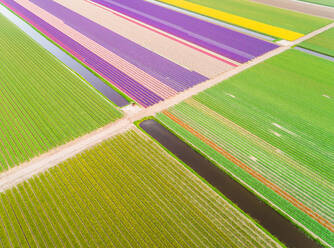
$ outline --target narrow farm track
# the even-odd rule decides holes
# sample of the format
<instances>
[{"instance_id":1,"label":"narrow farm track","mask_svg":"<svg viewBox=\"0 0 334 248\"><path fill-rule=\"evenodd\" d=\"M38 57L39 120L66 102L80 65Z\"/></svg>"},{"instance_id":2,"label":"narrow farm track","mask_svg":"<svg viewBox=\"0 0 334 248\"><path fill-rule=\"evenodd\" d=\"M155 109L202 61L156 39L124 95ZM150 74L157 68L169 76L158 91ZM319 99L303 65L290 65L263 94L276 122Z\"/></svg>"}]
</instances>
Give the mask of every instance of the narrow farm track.
<instances>
[{"instance_id":1,"label":"narrow farm track","mask_svg":"<svg viewBox=\"0 0 334 248\"><path fill-rule=\"evenodd\" d=\"M307 49L311 52L314 52L319 53L318 56L330 56L326 58L328 59L332 59L333 62L334 60L334 41L333 43L334 37L334 28L332 28L300 44L298 48L303 48Z\"/></svg>"},{"instance_id":2,"label":"narrow farm track","mask_svg":"<svg viewBox=\"0 0 334 248\"><path fill-rule=\"evenodd\" d=\"M266 54L238 67L211 80L209 80L204 84L200 84L177 95L171 98L135 113L128 114L120 120L106 126L89 134L79 138L39 156L28 162L24 163L1 174L0 175L0 190L3 191L29 178L38 173L54 166L68 158L73 156L98 143L117 133L121 133L130 128L133 122L140 120L146 117L152 116L171 107L204 90L210 88L224 80L233 76L251 67L264 61L289 49L293 46L318 34L333 27L334 27L334 22L297 40L284 47L280 47Z\"/></svg>"},{"instance_id":3,"label":"narrow farm track","mask_svg":"<svg viewBox=\"0 0 334 248\"><path fill-rule=\"evenodd\" d=\"M251 0L251 1L263 4L269 5L280 8L287 9L307 14L326 18L333 19L334 19L334 8L329 7L316 4L313 4L296 0L282 0L278 1L272 0Z\"/></svg>"}]
</instances>

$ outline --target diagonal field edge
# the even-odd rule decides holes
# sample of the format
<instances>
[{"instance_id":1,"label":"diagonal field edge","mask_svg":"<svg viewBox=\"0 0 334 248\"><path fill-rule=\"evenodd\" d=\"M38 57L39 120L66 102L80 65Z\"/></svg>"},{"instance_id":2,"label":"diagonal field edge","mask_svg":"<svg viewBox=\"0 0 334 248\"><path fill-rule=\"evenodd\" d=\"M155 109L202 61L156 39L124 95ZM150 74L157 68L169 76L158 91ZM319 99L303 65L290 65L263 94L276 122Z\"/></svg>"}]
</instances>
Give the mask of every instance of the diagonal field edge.
<instances>
[{"instance_id":1,"label":"diagonal field edge","mask_svg":"<svg viewBox=\"0 0 334 248\"><path fill-rule=\"evenodd\" d=\"M299 201L273 183L271 182L262 175L248 166L238 159L216 144L182 121L168 111L162 111L165 115L177 123L191 133L197 137L202 141L221 154L226 158L261 182L269 188L276 192L279 195L287 200L295 206L307 214L312 218L331 231L334 232L334 225L327 220Z\"/></svg>"}]
</instances>

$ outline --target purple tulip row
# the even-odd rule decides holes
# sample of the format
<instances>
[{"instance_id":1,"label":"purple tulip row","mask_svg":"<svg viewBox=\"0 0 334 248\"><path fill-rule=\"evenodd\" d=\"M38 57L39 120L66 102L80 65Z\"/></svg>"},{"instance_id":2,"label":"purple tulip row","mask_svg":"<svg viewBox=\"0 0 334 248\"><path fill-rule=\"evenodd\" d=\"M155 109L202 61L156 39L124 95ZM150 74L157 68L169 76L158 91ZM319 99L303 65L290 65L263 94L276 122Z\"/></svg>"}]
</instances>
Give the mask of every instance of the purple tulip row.
<instances>
[{"instance_id":1,"label":"purple tulip row","mask_svg":"<svg viewBox=\"0 0 334 248\"><path fill-rule=\"evenodd\" d=\"M277 45L234 31L218 25L208 22L199 19L170 9L165 8L143 0L91 0L97 3L138 20L152 26L174 35L190 42L198 45L237 62L244 63L269 51L277 48Z\"/></svg>"},{"instance_id":2,"label":"purple tulip row","mask_svg":"<svg viewBox=\"0 0 334 248\"><path fill-rule=\"evenodd\" d=\"M0 0L6 4L34 26L58 44L97 72L121 90L145 107L153 105L164 99L162 98L145 87L118 69L78 43L31 12L14 1L12 0ZM159 79L166 79L164 83L180 92L186 89L206 80L207 78L197 73L189 71L157 55L154 61L155 65L164 70L158 71L153 68L145 67L152 73L149 73ZM174 71L169 67L170 63L179 69ZM133 64L137 65L140 61L136 63L135 58L130 58L126 56L128 60L134 60ZM110 45L122 43L125 39L123 40L110 43ZM125 47L122 49L132 50L131 43L130 47ZM87 27L81 24L81 25L87 29L93 29L96 27ZM143 52L139 54L144 57L147 55Z\"/></svg>"},{"instance_id":3,"label":"purple tulip row","mask_svg":"<svg viewBox=\"0 0 334 248\"><path fill-rule=\"evenodd\" d=\"M178 91L182 91L199 83L208 79L197 73L190 71L141 46L134 42L125 38L109 29L75 12L52 0L30 0L37 5L63 21L68 25L102 46L113 52L124 59L135 65L142 70L158 79L170 87Z\"/></svg>"}]
</instances>

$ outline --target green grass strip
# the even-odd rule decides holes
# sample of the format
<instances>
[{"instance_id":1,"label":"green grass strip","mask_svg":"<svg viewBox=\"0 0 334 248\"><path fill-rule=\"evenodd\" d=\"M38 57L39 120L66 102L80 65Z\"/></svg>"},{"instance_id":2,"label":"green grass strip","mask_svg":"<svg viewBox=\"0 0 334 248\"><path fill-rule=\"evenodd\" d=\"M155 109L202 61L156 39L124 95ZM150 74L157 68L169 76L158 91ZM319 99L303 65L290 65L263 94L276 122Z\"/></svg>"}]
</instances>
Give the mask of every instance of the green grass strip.
<instances>
[{"instance_id":1,"label":"green grass strip","mask_svg":"<svg viewBox=\"0 0 334 248\"><path fill-rule=\"evenodd\" d=\"M332 28L328 30L303 42L298 46L300 46L305 48L311 50L327 55L334 57L334 28Z\"/></svg>"}]
</instances>

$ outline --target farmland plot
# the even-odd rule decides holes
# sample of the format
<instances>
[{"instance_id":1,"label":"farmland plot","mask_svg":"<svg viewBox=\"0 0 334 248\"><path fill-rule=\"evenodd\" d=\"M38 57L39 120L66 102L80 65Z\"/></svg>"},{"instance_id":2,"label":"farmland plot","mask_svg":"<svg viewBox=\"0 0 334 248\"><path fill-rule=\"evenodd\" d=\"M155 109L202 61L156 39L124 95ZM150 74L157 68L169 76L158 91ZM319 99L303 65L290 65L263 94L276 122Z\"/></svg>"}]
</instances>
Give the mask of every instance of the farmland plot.
<instances>
[{"instance_id":1,"label":"farmland plot","mask_svg":"<svg viewBox=\"0 0 334 248\"><path fill-rule=\"evenodd\" d=\"M332 197L334 186L334 131L333 126L334 118L332 114L334 107L333 97L334 87L334 66L331 62L294 50L289 50L230 79L158 115L158 119L169 128L241 182L295 221L301 224L328 244L334 245L334 202Z\"/></svg>"},{"instance_id":2,"label":"farmland plot","mask_svg":"<svg viewBox=\"0 0 334 248\"><path fill-rule=\"evenodd\" d=\"M0 0L4 4L49 38L105 79L111 84L145 107L151 106L165 99L207 80L208 78L197 72L179 65L123 36L54 1L48 0L43 1L9 0ZM80 5L80 2L74 3Z\"/></svg>"},{"instance_id":3,"label":"farmland plot","mask_svg":"<svg viewBox=\"0 0 334 248\"><path fill-rule=\"evenodd\" d=\"M327 55L334 57L334 28L332 28L316 36L312 37L312 38L301 43L300 46L304 48L318 52Z\"/></svg>"},{"instance_id":4,"label":"farmland plot","mask_svg":"<svg viewBox=\"0 0 334 248\"><path fill-rule=\"evenodd\" d=\"M308 15L280 8L273 7L247 0L168 0L158 0L160 1L207 16L226 22L234 24L249 29L276 37L288 40L294 40L299 38L305 34L309 33L327 24L331 23L331 21L323 18Z\"/></svg>"},{"instance_id":5,"label":"farmland plot","mask_svg":"<svg viewBox=\"0 0 334 248\"><path fill-rule=\"evenodd\" d=\"M128 0L94 0L94 2L121 13L154 27L178 37L223 56L240 63L245 63L278 47L277 45L222 27L176 11L168 9L146 1L140 0L136 1Z\"/></svg>"},{"instance_id":6,"label":"farmland plot","mask_svg":"<svg viewBox=\"0 0 334 248\"><path fill-rule=\"evenodd\" d=\"M0 14L0 83L0 166L0 170L4 170L28 160L55 147L102 126L120 117L121 113L106 99L54 57L36 43L7 19Z\"/></svg>"},{"instance_id":7,"label":"farmland plot","mask_svg":"<svg viewBox=\"0 0 334 248\"><path fill-rule=\"evenodd\" d=\"M0 230L3 244L8 247L11 245L23 247L27 246L80 247L187 247L278 247L282 246L264 232L250 219L243 214L224 198L216 193L155 143L137 130L132 130L124 134L119 135L23 183L12 189L0 194L0 217L3 221Z\"/></svg>"}]
</instances>

